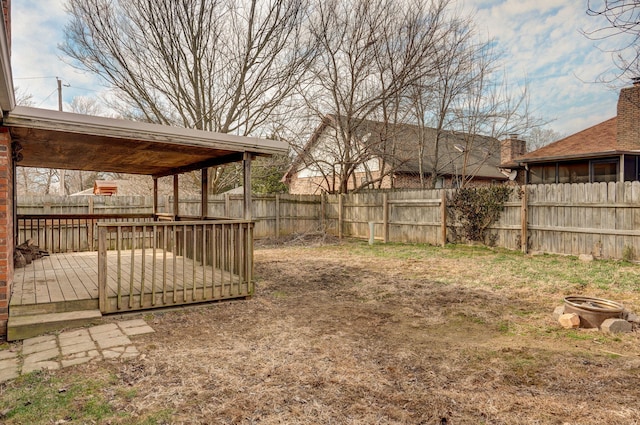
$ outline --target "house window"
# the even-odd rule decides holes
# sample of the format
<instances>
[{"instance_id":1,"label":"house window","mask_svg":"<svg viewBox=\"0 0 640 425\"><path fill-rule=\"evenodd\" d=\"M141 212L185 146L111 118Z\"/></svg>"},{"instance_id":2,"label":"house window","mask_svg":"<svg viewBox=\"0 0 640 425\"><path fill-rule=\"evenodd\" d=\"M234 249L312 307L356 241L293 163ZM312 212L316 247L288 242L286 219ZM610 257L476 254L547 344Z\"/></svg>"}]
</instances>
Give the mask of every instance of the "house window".
<instances>
[{"instance_id":1,"label":"house window","mask_svg":"<svg viewBox=\"0 0 640 425\"><path fill-rule=\"evenodd\" d=\"M556 183L556 164L549 164L545 165L539 165L531 166L529 170L529 184L551 184Z\"/></svg>"},{"instance_id":2,"label":"house window","mask_svg":"<svg viewBox=\"0 0 640 425\"><path fill-rule=\"evenodd\" d=\"M603 160L599 161L592 161L591 164L592 178L591 182L614 182L618 181L618 160Z\"/></svg>"},{"instance_id":3,"label":"house window","mask_svg":"<svg viewBox=\"0 0 640 425\"><path fill-rule=\"evenodd\" d=\"M640 170L638 166L638 161L640 157L636 156L626 155L624 157L624 181L636 181L640 180Z\"/></svg>"},{"instance_id":4,"label":"house window","mask_svg":"<svg viewBox=\"0 0 640 425\"><path fill-rule=\"evenodd\" d=\"M589 164L585 162L583 163L563 163L559 164L558 169L558 183L589 183L590 176L589 173Z\"/></svg>"}]
</instances>

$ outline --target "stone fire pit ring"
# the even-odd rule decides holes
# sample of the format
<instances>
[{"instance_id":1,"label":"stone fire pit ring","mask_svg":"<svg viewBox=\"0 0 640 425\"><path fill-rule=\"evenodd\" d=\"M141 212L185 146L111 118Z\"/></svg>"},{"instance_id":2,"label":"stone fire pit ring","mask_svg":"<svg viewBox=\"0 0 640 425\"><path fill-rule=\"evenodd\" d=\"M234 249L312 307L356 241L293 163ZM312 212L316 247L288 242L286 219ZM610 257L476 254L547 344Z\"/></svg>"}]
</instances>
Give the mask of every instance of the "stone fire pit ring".
<instances>
[{"instance_id":1,"label":"stone fire pit ring","mask_svg":"<svg viewBox=\"0 0 640 425\"><path fill-rule=\"evenodd\" d=\"M606 319L613 318L621 318L624 309L623 305L617 302L600 298L580 296L569 296L564 299L565 308L563 313L567 314L574 313L580 317L580 327L585 328L599 328Z\"/></svg>"}]
</instances>

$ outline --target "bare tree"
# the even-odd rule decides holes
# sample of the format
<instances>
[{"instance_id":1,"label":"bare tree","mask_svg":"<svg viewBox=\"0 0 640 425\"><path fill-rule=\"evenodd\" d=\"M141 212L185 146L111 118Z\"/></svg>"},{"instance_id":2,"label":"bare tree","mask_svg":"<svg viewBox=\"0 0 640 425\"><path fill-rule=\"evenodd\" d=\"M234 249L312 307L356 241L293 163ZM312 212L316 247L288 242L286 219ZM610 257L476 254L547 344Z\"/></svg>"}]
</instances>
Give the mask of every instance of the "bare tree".
<instances>
[{"instance_id":1,"label":"bare tree","mask_svg":"<svg viewBox=\"0 0 640 425\"><path fill-rule=\"evenodd\" d=\"M15 92L16 104L22 106L34 106L33 95L30 93L26 92L19 87L17 85L15 88Z\"/></svg>"},{"instance_id":2,"label":"bare tree","mask_svg":"<svg viewBox=\"0 0 640 425\"><path fill-rule=\"evenodd\" d=\"M16 187L19 195L26 195L47 194L51 192L52 188L52 183L56 174L55 170L41 168L23 167L18 166L16 176ZM22 106L34 106L33 96L29 93L23 91L18 87L16 87L16 104Z\"/></svg>"},{"instance_id":3,"label":"bare tree","mask_svg":"<svg viewBox=\"0 0 640 425\"><path fill-rule=\"evenodd\" d=\"M561 139L566 136L550 128L536 127L531 130L526 138L527 146L527 151L531 151L536 150L551 143Z\"/></svg>"},{"instance_id":4,"label":"bare tree","mask_svg":"<svg viewBox=\"0 0 640 425\"><path fill-rule=\"evenodd\" d=\"M440 27L440 35L437 39L436 54L428 59L434 72L425 75L411 89L411 106L419 127L418 150L419 172L422 186L434 187L440 176L448 174L455 176L457 186L462 187L469 183L479 172L492 154L499 150L499 139L511 133L522 133L533 124L528 112L528 100L526 88L519 92L514 90L508 85L505 74L500 71L500 56L493 50L491 40L482 40L475 32L472 19L468 16L456 15Z\"/></svg>"},{"instance_id":5,"label":"bare tree","mask_svg":"<svg viewBox=\"0 0 640 425\"><path fill-rule=\"evenodd\" d=\"M445 12L447 1L419 1L399 2L388 0L374 2L365 0L338 1L330 0L317 3L309 19L310 33L318 56L310 67L311 80L303 88L302 94L310 111L323 121L326 139L313 150L299 151L306 164L322 176L329 191L342 193L380 183L393 172L393 164L397 164L393 140L395 125L405 117L400 107L402 97L408 86L425 72L426 57L433 54L433 38L437 33L436 29ZM373 120L384 123L382 127L370 125Z\"/></svg>"},{"instance_id":6,"label":"bare tree","mask_svg":"<svg viewBox=\"0 0 640 425\"><path fill-rule=\"evenodd\" d=\"M589 39L601 41L615 38L615 47L603 47L611 53L613 63L617 70L612 77L603 73L600 77L602 81L610 83L620 79L629 79L640 76L640 0L601 0L597 1L587 0L587 15L602 19L602 24L597 29L583 32Z\"/></svg>"},{"instance_id":7,"label":"bare tree","mask_svg":"<svg viewBox=\"0 0 640 425\"><path fill-rule=\"evenodd\" d=\"M442 25L435 50L435 54L427 59L432 63L433 72L422 76L410 89L411 108L418 126L418 164L420 181L423 188L429 183L430 187L434 187L443 167L440 162L441 154L441 146L447 132L452 129L452 112L461 96L467 91L475 77L471 71L478 51L482 46L474 42L473 23L469 17L456 16ZM426 175L430 176L427 182Z\"/></svg>"},{"instance_id":8,"label":"bare tree","mask_svg":"<svg viewBox=\"0 0 640 425\"><path fill-rule=\"evenodd\" d=\"M261 135L268 123L275 115L290 112L286 106L294 88L303 76L311 50L303 46L308 39L303 32L302 22L306 9L305 0L181 0L169 1L123 0L68 0L67 7L72 20L65 28L66 41L61 47L75 65L101 76L116 92L124 115L147 121L242 135ZM224 186L225 170L216 170L210 183L213 188Z\"/></svg>"}]
</instances>

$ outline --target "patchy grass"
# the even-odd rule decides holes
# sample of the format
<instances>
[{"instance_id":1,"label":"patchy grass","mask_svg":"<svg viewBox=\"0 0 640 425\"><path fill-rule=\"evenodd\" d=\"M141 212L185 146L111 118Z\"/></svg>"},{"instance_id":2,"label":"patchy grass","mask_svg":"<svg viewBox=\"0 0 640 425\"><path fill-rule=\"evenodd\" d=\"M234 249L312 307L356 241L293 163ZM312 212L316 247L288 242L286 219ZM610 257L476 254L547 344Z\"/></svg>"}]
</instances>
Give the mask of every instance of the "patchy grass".
<instances>
[{"instance_id":1,"label":"patchy grass","mask_svg":"<svg viewBox=\"0 0 640 425\"><path fill-rule=\"evenodd\" d=\"M136 400L138 390L134 388L123 388L119 386L117 376L107 372L103 369L94 370L89 373L79 373L71 369L57 372L39 371L24 375L13 381L0 386L2 396L0 400L0 424L58 424L71 423L94 424L99 423L122 424L136 424L143 423L149 425L167 423L171 414L162 408L142 416L132 415L121 407Z\"/></svg>"},{"instance_id":2,"label":"patchy grass","mask_svg":"<svg viewBox=\"0 0 640 425\"><path fill-rule=\"evenodd\" d=\"M4 416L5 423L50 423L66 421L98 421L114 415L114 410L100 393L99 389L110 384L109 380L92 378L88 379L82 376L73 376L66 379L41 371L22 376L6 387L0 403L0 411L6 412Z\"/></svg>"},{"instance_id":3,"label":"patchy grass","mask_svg":"<svg viewBox=\"0 0 640 425\"><path fill-rule=\"evenodd\" d=\"M639 266L627 262L599 261L584 263L568 256L534 256L477 246L372 245L354 240L321 246L283 245L255 250L256 295L249 300L226 302L180 311L146 313L144 317L157 332L134 339L145 358L126 363L104 361L53 372L30 375L0 386L0 410L10 409L2 423L50 423L69 417L73 423L308 424L435 424L444 422L456 424L636 423L640 421L640 347L637 332L611 337L589 330L564 330L554 323L551 313L566 295L594 295L621 301L632 310L640 310Z\"/></svg>"}]
</instances>

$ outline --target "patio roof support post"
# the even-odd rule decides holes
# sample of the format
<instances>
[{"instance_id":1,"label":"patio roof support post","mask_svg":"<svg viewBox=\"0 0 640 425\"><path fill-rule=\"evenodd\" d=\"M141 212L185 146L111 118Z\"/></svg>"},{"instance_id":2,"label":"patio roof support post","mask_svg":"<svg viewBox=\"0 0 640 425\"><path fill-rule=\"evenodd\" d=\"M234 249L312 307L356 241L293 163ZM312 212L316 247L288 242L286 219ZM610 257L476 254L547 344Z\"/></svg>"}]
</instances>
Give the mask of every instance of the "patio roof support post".
<instances>
[{"instance_id":1,"label":"patio roof support post","mask_svg":"<svg viewBox=\"0 0 640 425\"><path fill-rule=\"evenodd\" d=\"M251 181L251 167L252 155L248 152L244 152L243 159L244 180L243 184L244 194L244 213L243 215L245 220L251 220L252 216Z\"/></svg>"},{"instance_id":2,"label":"patio roof support post","mask_svg":"<svg viewBox=\"0 0 640 425\"><path fill-rule=\"evenodd\" d=\"M153 181L153 209L154 221L157 221L158 207L158 178L154 176Z\"/></svg>"},{"instance_id":3,"label":"patio roof support post","mask_svg":"<svg viewBox=\"0 0 640 425\"><path fill-rule=\"evenodd\" d=\"M178 200L179 196L179 187L178 189L179 175L174 173L173 178L173 210L174 220L177 220L179 213L179 204Z\"/></svg>"},{"instance_id":4,"label":"patio roof support post","mask_svg":"<svg viewBox=\"0 0 640 425\"><path fill-rule=\"evenodd\" d=\"M202 168L201 171L201 219L204 219L208 217L208 168Z\"/></svg>"}]
</instances>

